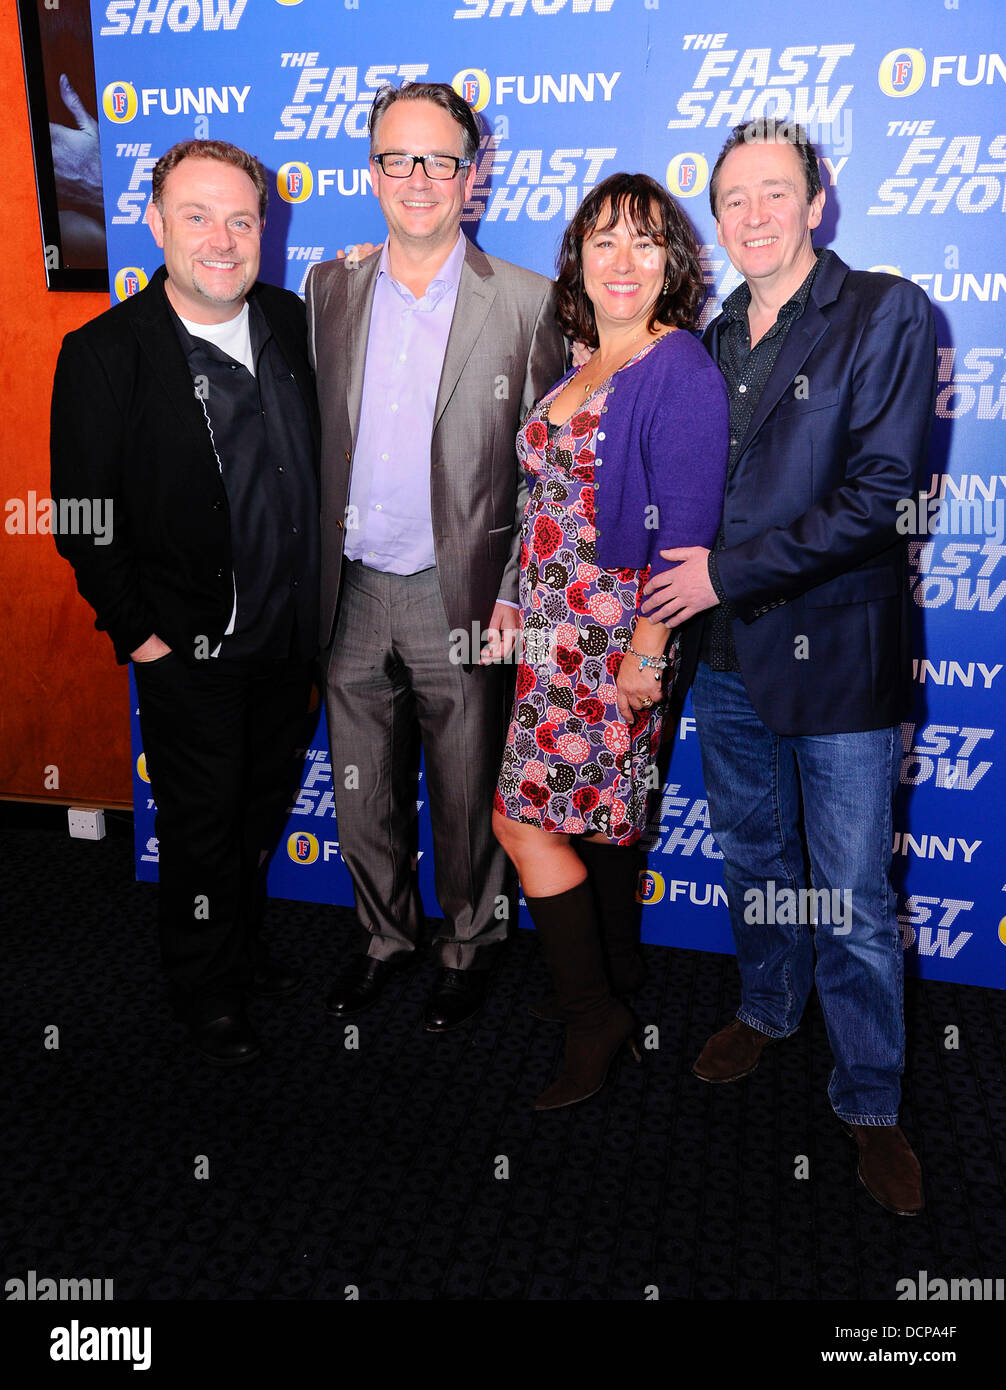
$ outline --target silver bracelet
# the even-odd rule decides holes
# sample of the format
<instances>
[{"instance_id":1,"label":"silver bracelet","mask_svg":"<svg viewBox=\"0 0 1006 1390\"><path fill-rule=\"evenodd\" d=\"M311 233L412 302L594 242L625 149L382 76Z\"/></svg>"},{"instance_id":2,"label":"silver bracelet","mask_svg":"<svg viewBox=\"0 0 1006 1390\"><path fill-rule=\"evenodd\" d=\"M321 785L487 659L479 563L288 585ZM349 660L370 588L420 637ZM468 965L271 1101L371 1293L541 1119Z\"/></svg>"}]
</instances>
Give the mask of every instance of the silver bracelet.
<instances>
[{"instance_id":1,"label":"silver bracelet","mask_svg":"<svg viewBox=\"0 0 1006 1390\"><path fill-rule=\"evenodd\" d=\"M635 656L641 669L650 667L657 671L664 671L669 664L669 660L665 653L658 656L650 656L638 653L629 641L625 650Z\"/></svg>"}]
</instances>

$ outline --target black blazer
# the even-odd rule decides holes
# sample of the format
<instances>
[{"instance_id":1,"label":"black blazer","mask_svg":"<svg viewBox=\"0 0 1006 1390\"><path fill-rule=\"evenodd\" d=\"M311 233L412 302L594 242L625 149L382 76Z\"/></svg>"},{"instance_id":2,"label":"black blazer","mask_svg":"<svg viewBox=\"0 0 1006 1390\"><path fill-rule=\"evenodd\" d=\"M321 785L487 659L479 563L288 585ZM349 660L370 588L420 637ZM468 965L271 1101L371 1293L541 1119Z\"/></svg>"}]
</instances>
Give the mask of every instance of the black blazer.
<instances>
[{"instance_id":1,"label":"black blazer","mask_svg":"<svg viewBox=\"0 0 1006 1390\"><path fill-rule=\"evenodd\" d=\"M718 576L737 616L732 626L740 668L753 706L767 727L782 735L854 732L892 726L905 717L911 703L911 629L906 537L898 532L898 500L917 495L932 418L936 379L936 345L933 312L925 293L911 282L888 274L852 271L835 255L820 266L804 313L791 328L760 399L726 489L724 516L726 548L717 554ZM722 316L708 328L704 340L717 361Z\"/></svg>"},{"instance_id":2,"label":"black blazer","mask_svg":"<svg viewBox=\"0 0 1006 1390\"><path fill-rule=\"evenodd\" d=\"M161 266L145 289L64 338L55 373L51 426L51 490L58 507L61 498L112 499L112 540L97 546L90 536L56 534L57 549L74 567L79 591L96 611L96 629L109 631L120 664L153 633L193 662L197 638L205 637L211 651L223 637L233 605L230 517L226 493L203 414L164 291L166 272ZM305 308L295 293L258 283L249 292L261 308L298 385L308 412L317 471L318 424L313 375L307 358Z\"/></svg>"}]
</instances>

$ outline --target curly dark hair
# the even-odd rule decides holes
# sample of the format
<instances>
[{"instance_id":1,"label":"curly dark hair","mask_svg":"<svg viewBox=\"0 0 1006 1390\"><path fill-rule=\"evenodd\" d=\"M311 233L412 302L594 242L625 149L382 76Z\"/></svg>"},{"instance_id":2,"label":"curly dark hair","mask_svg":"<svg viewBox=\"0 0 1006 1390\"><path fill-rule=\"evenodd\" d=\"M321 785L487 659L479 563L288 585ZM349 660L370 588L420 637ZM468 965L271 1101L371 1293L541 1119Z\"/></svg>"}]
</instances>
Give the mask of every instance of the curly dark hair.
<instances>
[{"instance_id":1,"label":"curly dark hair","mask_svg":"<svg viewBox=\"0 0 1006 1390\"><path fill-rule=\"evenodd\" d=\"M586 196L564 233L557 260L557 318L564 335L594 348L599 344L593 307L584 289L582 262L582 243L597 230L606 231L615 226L623 214L636 232L645 233L666 250L669 286L658 295L647 324L651 331L657 322L683 328L693 328L706 293L694 230L676 202L664 188L648 175L637 173L616 173L607 178Z\"/></svg>"}]
</instances>

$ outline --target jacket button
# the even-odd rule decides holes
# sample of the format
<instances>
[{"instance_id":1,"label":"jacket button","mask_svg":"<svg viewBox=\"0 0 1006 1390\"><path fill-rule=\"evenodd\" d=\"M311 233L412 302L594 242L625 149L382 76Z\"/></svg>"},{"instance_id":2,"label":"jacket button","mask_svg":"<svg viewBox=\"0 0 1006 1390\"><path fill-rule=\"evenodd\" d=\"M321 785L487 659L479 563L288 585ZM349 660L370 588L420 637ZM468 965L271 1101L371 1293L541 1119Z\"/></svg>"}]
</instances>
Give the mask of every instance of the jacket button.
<instances>
[{"instance_id":1,"label":"jacket button","mask_svg":"<svg viewBox=\"0 0 1006 1390\"><path fill-rule=\"evenodd\" d=\"M215 577L219 580L223 579L224 575L224 569L217 569L215 573Z\"/></svg>"},{"instance_id":2,"label":"jacket button","mask_svg":"<svg viewBox=\"0 0 1006 1390\"><path fill-rule=\"evenodd\" d=\"M340 519L336 519L336 527L341 530L344 529L344 522Z\"/></svg>"},{"instance_id":3,"label":"jacket button","mask_svg":"<svg viewBox=\"0 0 1006 1390\"><path fill-rule=\"evenodd\" d=\"M345 459L348 463L349 462L351 458L350 451L346 450L348 451L345 451Z\"/></svg>"},{"instance_id":4,"label":"jacket button","mask_svg":"<svg viewBox=\"0 0 1006 1390\"><path fill-rule=\"evenodd\" d=\"M223 500L218 499L212 503L212 508L214 511L218 511L222 510L223 506Z\"/></svg>"}]
</instances>

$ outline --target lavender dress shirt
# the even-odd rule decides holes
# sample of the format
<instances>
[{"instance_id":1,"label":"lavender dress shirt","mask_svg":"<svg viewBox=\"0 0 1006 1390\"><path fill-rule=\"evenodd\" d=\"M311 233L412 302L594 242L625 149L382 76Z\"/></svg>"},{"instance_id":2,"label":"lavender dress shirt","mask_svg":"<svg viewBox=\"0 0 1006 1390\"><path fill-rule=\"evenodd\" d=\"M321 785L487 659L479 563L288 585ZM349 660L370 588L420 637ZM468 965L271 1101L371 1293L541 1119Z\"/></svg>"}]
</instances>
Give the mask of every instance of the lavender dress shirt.
<instances>
[{"instance_id":1,"label":"lavender dress shirt","mask_svg":"<svg viewBox=\"0 0 1006 1390\"><path fill-rule=\"evenodd\" d=\"M458 241L420 300L392 276L387 243L382 251L371 312L359 427L350 486L345 554L378 571L407 575L431 568L436 564L431 514L430 451L436 401L465 255L465 237L459 232Z\"/></svg>"}]
</instances>

